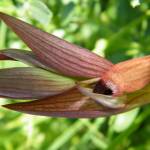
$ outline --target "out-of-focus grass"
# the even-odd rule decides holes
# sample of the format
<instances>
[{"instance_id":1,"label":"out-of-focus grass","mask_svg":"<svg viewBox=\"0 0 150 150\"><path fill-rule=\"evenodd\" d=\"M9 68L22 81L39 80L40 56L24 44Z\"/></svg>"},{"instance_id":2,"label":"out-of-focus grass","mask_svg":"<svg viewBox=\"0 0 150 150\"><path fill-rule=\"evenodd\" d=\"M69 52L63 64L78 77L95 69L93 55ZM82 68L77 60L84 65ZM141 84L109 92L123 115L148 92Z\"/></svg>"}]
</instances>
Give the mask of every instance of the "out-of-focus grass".
<instances>
[{"instance_id":1,"label":"out-of-focus grass","mask_svg":"<svg viewBox=\"0 0 150 150\"><path fill-rule=\"evenodd\" d=\"M48 32L56 35L69 41L87 48L94 51L94 52L104 56L115 63L124 60L145 55L150 54L150 2L147 0L80 0L30 0L26 1L22 0L0 0L0 11L7 13L22 19ZM134 150L149 150L150 146L150 141L149 137L150 133L150 123L149 119L150 115L150 111L149 106L145 106L120 115L118 115L106 118L91 119L74 119L52 118L28 115L6 110L6 109L1 108L0 113L0 150L64 150L68 149L73 150L93 150L100 149L121 150L125 149ZM17 48L28 49L24 43L11 31L1 22L0 25L0 49L9 48ZM8 61L0 62L1 68L6 67L21 66L24 64ZM6 103L14 100L7 100L1 99L0 104Z\"/></svg>"}]
</instances>

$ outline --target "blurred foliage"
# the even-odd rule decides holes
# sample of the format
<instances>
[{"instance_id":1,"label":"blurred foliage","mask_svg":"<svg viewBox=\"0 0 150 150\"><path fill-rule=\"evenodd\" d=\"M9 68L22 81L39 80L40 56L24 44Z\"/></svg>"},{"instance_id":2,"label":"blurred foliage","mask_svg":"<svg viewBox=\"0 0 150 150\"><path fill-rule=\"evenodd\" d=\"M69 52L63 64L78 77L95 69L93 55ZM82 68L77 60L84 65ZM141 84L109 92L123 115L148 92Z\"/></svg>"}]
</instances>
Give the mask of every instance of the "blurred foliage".
<instances>
[{"instance_id":1,"label":"blurred foliage","mask_svg":"<svg viewBox=\"0 0 150 150\"><path fill-rule=\"evenodd\" d=\"M29 23L46 31L74 43L87 48L100 55L104 56L115 63L132 58L150 54L150 0L25 0L0 0L0 11L4 12L22 19ZM0 150L81 150L110 150L150 150L150 119L150 112L149 105L126 113L106 118L91 119L75 119L53 118L42 117L23 114L11 111L1 108L0 113ZM28 49L24 43L0 21L0 49L9 48L19 48ZM10 67L24 65L8 61L0 62L1 67ZM0 104L8 102L8 100L1 99Z\"/></svg>"}]
</instances>

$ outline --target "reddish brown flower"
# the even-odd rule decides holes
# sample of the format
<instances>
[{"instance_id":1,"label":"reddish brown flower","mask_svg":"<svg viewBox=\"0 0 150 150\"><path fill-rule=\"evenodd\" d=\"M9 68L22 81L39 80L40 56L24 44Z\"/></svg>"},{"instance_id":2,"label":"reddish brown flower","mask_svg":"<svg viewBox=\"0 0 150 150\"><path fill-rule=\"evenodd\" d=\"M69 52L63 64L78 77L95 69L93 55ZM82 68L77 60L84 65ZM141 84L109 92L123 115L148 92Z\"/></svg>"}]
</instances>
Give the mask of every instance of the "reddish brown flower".
<instances>
[{"instance_id":1,"label":"reddish brown flower","mask_svg":"<svg viewBox=\"0 0 150 150\"><path fill-rule=\"evenodd\" d=\"M0 50L0 60L14 60L21 61L28 64L31 67L0 69L0 93L1 97L8 97L18 99L30 99L33 101L14 104L8 104L3 106L5 107L14 110L32 114L50 116L77 118L85 118L107 116L127 111L138 106L146 104L150 102L149 94L150 90L149 84L150 76L150 56L135 59L119 63L114 65L109 61L83 48L77 46L38 29L22 21L0 12L0 18L31 48L32 52L23 50L12 49Z\"/></svg>"}]
</instances>

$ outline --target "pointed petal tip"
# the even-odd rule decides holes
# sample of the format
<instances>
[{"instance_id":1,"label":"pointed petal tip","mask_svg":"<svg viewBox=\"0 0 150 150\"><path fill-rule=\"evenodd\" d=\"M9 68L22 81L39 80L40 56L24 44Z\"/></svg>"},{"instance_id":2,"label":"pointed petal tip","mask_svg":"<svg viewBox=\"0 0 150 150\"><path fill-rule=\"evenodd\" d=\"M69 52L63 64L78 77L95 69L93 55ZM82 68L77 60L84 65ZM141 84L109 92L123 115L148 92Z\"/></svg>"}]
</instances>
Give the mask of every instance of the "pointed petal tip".
<instances>
[{"instance_id":1,"label":"pointed petal tip","mask_svg":"<svg viewBox=\"0 0 150 150\"><path fill-rule=\"evenodd\" d=\"M2 107L0 108L3 108L7 110L8 111L15 111L22 112L18 109L17 109L15 104L5 104L0 106Z\"/></svg>"},{"instance_id":2,"label":"pointed petal tip","mask_svg":"<svg viewBox=\"0 0 150 150\"><path fill-rule=\"evenodd\" d=\"M8 109L16 110L15 109L14 105L15 106L16 105L12 104L4 104L6 105L1 105L1 107Z\"/></svg>"},{"instance_id":3,"label":"pointed petal tip","mask_svg":"<svg viewBox=\"0 0 150 150\"><path fill-rule=\"evenodd\" d=\"M4 108L9 109L9 105L8 107L9 104L4 104L6 105L1 105L0 107Z\"/></svg>"},{"instance_id":4,"label":"pointed petal tip","mask_svg":"<svg viewBox=\"0 0 150 150\"><path fill-rule=\"evenodd\" d=\"M0 17L4 15L6 13L4 13L0 11Z\"/></svg>"},{"instance_id":5,"label":"pointed petal tip","mask_svg":"<svg viewBox=\"0 0 150 150\"><path fill-rule=\"evenodd\" d=\"M9 57L4 54L0 54L0 60L13 60L13 59Z\"/></svg>"},{"instance_id":6,"label":"pointed petal tip","mask_svg":"<svg viewBox=\"0 0 150 150\"><path fill-rule=\"evenodd\" d=\"M5 104L0 107L7 109L8 110L19 112L31 114L33 113L28 113L31 111L24 110L24 103L26 106L27 102L22 102L20 103L6 104Z\"/></svg>"},{"instance_id":7,"label":"pointed petal tip","mask_svg":"<svg viewBox=\"0 0 150 150\"><path fill-rule=\"evenodd\" d=\"M4 13L0 11L0 15L3 15Z\"/></svg>"},{"instance_id":8,"label":"pointed petal tip","mask_svg":"<svg viewBox=\"0 0 150 150\"><path fill-rule=\"evenodd\" d=\"M0 18L3 19L7 17L10 17L10 15L6 13L0 11Z\"/></svg>"},{"instance_id":9,"label":"pointed petal tip","mask_svg":"<svg viewBox=\"0 0 150 150\"><path fill-rule=\"evenodd\" d=\"M9 16L9 15L6 14L2 12L0 12L0 19L4 20L5 18Z\"/></svg>"}]
</instances>

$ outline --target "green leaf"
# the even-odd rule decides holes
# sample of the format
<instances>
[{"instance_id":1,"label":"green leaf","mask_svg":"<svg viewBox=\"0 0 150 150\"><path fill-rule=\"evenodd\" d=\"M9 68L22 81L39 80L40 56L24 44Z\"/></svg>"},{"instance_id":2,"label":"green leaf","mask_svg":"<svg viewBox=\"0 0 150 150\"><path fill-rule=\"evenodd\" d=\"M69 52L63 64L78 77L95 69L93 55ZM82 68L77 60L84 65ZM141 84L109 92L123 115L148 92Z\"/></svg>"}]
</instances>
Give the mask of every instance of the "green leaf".
<instances>
[{"instance_id":1,"label":"green leaf","mask_svg":"<svg viewBox=\"0 0 150 150\"><path fill-rule=\"evenodd\" d=\"M122 114L117 115L113 126L114 130L114 131L118 132L122 132L131 126L138 114L139 110L139 108L137 108L135 109L130 111Z\"/></svg>"},{"instance_id":2,"label":"green leaf","mask_svg":"<svg viewBox=\"0 0 150 150\"><path fill-rule=\"evenodd\" d=\"M48 24L50 21L52 17L52 13L48 7L41 1L37 0L36 1L34 0L30 0L29 2L29 6L28 11L32 17L38 21L43 24Z\"/></svg>"}]
</instances>

